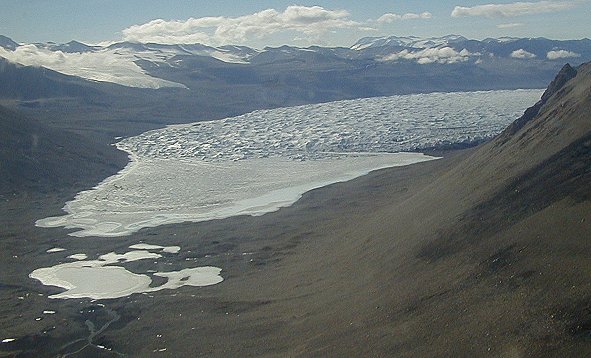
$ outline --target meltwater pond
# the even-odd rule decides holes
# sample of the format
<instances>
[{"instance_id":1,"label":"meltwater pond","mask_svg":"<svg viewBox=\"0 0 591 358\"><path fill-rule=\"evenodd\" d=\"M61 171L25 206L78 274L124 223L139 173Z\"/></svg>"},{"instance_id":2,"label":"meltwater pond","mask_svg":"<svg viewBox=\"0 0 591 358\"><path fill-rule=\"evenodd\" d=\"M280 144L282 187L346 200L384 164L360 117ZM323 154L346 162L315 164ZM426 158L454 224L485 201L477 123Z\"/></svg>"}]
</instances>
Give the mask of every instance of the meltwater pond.
<instances>
[{"instance_id":1,"label":"meltwater pond","mask_svg":"<svg viewBox=\"0 0 591 358\"><path fill-rule=\"evenodd\" d=\"M201 221L243 214L259 215L293 203L306 191L332 183L351 179L380 168L410 164L435 158L418 153L422 149L456 143L469 143L490 137L498 133L540 98L541 90L500 91L418 94L351 100L258 111L227 119L171 126L122 140L116 146L130 153L131 163L118 174L105 180L93 189L81 193L65 206L66 215L38 220L36 224L42 227L80 228L72 236L120 236L129 234L142 228L186 221Z\"/></svg>"}]
</instances>

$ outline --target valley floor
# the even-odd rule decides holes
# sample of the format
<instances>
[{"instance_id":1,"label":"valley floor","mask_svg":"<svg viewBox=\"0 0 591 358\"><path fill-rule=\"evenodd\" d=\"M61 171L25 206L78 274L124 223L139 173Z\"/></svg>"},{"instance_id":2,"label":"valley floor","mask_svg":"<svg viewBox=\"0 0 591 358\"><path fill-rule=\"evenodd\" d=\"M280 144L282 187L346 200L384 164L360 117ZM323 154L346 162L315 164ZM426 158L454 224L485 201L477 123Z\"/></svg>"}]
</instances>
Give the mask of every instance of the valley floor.
<instances>
[{"instance_id":1,"label":"valley floor","mask_svg":"<svg viewBox=\"0 0 591 358\"><path fill-rule=\"evenodd\" d=\"M361 178L310 191L293 206L259 217L236 217L208 222L177 224L142 230L124 238L74 238L66 235L67 230L35 228L32 223L38 218L59 214L60 208L72 193L12 197L2 203L0 260L4 263L0 289L0 339L17 338L0 346L0 356L47 356L78 352L69 356L324 356L584 356L591 353L591 243L587 234L591 232L589 190L573 195L566 188L549 202L528 198L530 206L521 208L521 196L511 198L511 190L521 190L527 195L532 178L523 175L521 185L473 189L481 178L458 180L463 163L478 151L471 149L444 154L445 159L374 172ZM212 265L222 268L223 283L203 288L190 287L95 302L87 299L51 300L46 297L54 291L27 277L33 269L53 265L76 251L95 257L109 247L120 253L140 241L160 245L180 245L182 252L156 261L144 260L123 265L130 270L175 270L190 261L196 266ZM57 246L67 248L68 252L49 254L45 250Z\"/></svg>"}]
</instances>

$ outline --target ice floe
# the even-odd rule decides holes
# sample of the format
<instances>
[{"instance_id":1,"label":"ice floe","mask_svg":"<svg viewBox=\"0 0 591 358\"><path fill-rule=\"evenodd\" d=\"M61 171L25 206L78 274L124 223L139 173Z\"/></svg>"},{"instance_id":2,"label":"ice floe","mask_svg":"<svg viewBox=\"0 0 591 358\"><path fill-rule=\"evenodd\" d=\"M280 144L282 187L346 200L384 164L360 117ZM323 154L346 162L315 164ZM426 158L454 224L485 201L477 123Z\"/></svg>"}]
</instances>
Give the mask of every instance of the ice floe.
<instances>
[{"instance_id":1,"label":"ice floe","mask_svg":"<svg viewBox=\"0 0 591 358\"><path fill-rule=\"evenodd\" d=\"M160 254L154 253L144 250L136 250L128 252L123 254L119 254L112 252L99 256L99 260L104 261L109 263L122 262L127 262L136 261L144 259L148 259L152 258L153 259L162 257Z\"/></svg>"},{"instance_id":2,"label":"ice floe","mask_svg":"<svg viewBox=\"0 0 591 358\"><path fill-rule=\"evenodd\" d=\"M48 253L54 253L59 252L66 251L66 249L57 247L54 247L56 248L52 248L45 251Z\"/></svg>"},{"instance_id":3,"label":"ice floe","mask_svg":"<svg viewBox=\"0 0 591 358\"><path fill-rule=\"evenodd\" d=\"M223 279L220 275L221 269L214 267L198 267L196 268L191 268L170 272L158 272L153 274L157 276L169 278L166 283L159 287L159 289L176 289L185 285L196 286L204 286L222 282Z\"/></svg>"},{"instance_id":4,"label":"ice floe","mask_svg":"<svg viewBox=\"0 0 591 358\"><path fill-rule=\"evenodd\" d=\"M135 244L128 247L132 249L145 250L161 250L162 252L171 253L177 253L181 250L179 246L164 246L148 244L144 243L139 243L141 244Z\"/></svg>"}]
</instances>

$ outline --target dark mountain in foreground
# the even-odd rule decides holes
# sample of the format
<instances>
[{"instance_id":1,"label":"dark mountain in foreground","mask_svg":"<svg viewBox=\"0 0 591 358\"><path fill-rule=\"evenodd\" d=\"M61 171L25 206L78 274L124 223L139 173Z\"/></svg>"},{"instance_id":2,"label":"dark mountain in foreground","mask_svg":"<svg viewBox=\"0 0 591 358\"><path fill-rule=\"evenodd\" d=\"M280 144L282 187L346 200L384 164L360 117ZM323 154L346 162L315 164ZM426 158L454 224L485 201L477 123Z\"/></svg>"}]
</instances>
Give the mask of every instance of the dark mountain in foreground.
<instances>
[{"instance_id":1,"label":"dark mountain in foreground","mask_svg":"<svg viewBox=\"0 0 591 358\"><path fill-rule=\"evenodd\" d=\"M363 214L348 218L354 225L306 252L325 252L322 262L311 259L303 263L314 267L321 274L308 276L307 281L322 280L320 284L308 288L305 292L317 292L308 299L329 304L315 304L313 311L306 311L308 319L321 327L328 321L339 326L330 332L311 331L299 347L307 354L340 354L416 356L587 356L591 351L591 285L588 279L591 267L591 62L575 70L567 65L545 94L544 102L529 120L512 127L490 142L479 147L464 158L447 159L436 172L424 172L417 177L393 173L392 191L378 192L389 197L386 203L370 201L368 208L355 208ZM388 175L377 175L368 183L387 186ZM304 323L296 323L297 333L305 334ZM298 291L299 281L291 287L294 297ZM359 204L353 199L350 205Z\"/></svg>"},{"instance_id":2,"label":"dark mountain in foreground","mask_svg":"<svg viewBox=\"0 0 591 358\"><path fill-rule=\"evenodd\" d=\"M58 72L43 68L28 66L24 66L12 63L0 57L0 99L7 99L28 100L49 98L72 97L84 98L86 100L96 99L100 93L90 82L77 77L64 75Z\"/></svg>"},{"instance_id":3,"label":"dark mountain in foreground","mask_svg":"<svg viewBox=\"0 0 591 358\"><path fill-rule=\"evenodd\" d=\"M97 182L119 170L127 162L127 155L113 148L106 146L90 136L83 136L67 130L53 128L39 121L22 115L0 106L0 195L7 197L14 193L33 192L44 194L57 190L77 190L87 189L88 179L93 178Z\"/></svg>"},{"instance_id":4,"label":"dark mountain in foreground","mask_svg":"<svg viewBox=\"0 0 591 358\"><path fill-rule=\"evenodd\" d=\"M549 90L551 94L536 115L516 130L510 129L491 142L483 146L410 201L414 203L405 207L413 215L430 223L424 228L406 228L413 233L406 238L415 242L407 253L416 255L408 260L414 270L432 278L402 305L413 309L399 315L419 324L408 333L431 342L432 347L417 347L409 350L419 353L431 353L443 347L449 352L478 354L490 349L500 355L565 356L584 356L590 353L591 286L586 278L591 272L591 225L591 63L579 67L575 77ZM420 326L430 326L430 332L421 331ZM396 233L396 226L389 226L392 234ZM392 284L398 281L395 277L389 277ZM396 262L394 256L387 261ZM453 345L464 340L465 344Z\"/></svg>"},{"instance_id":5,"label":"dark mountain in foreground","mask_svg":"<svg viewBox=\"0 0 591 358\"><path fill-rule=\"evenodd\" d=\"M550 84L538 102L526 110L525 113L507 128L498 140L499 141L507 140L530 121L538 115L541 109L553 95L561 89L566 83L576 76L577 71L567 63L561 70L556 77Z\"/></svg>"}]
</instances>

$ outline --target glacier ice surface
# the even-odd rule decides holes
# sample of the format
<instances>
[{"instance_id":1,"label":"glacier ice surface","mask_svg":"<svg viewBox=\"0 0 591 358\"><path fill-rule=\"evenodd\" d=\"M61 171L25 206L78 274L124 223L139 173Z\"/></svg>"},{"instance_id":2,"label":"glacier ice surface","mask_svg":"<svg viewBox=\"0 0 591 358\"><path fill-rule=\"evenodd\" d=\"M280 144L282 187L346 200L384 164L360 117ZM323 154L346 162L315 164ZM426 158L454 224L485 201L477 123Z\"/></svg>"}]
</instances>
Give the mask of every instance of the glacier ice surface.
<instances>
[{"instance_id":1,"label":"glacier ice surface","mask_svg":"<svg viewBox=\"0 0 591 358\"><path fill-rule=\"evenodd\" d=\"M142 228L186 221L202 221L238 215L260 215L291 204L307 191L332 183L351 179L377 169L435 159L422 154L410 152L443 145L479 141L497 134L540 97L542 90L506 90L494 91L418 94L351 100L257 111L226 119L171 126L121 140L116 146L129 153L132 160L120 173L107 179L94 188L80 193L64 207L67 215L37 220L36 225L43 227L61 226L82 229L69 234L75 236L125 236Z\"/></svg>"}]
</instances>

